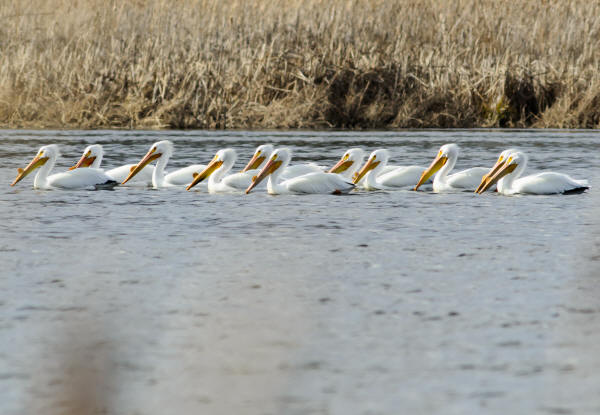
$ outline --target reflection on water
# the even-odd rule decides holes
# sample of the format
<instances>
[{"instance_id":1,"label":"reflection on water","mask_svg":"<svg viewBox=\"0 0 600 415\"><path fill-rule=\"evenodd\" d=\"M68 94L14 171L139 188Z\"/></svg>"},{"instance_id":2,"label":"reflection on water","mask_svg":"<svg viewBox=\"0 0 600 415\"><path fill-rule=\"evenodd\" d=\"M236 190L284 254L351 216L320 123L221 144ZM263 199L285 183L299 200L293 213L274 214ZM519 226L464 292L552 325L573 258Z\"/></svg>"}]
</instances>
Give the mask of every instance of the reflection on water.
<instances>
[{"instance_id":1,"label":"reflection on water","mask_svg":"<svg viewBox=\"0 0 600 415\"><path fill-rule=\"evenodd\" d=\"M104 144L106 167L137 161L154 141L167 138L175 143L172 168L209 161L218 148L236 147L241 168L257 144L268 142L293 148L295 160L332 165L347 147L389 148L393 164L428 164L441 144L456 141L463 149L457 168L492 165L501 149L517 146L530 154L530 170L551 169L599 182L598 132L516 131L432 131L376 133L252 132L43 132L5 131L0 134L0 214L0 284L0 384L2 413L80 413L94 406L96 413L122 414L205 413L291 414L486 413L600 413L598 272L600 239L596 190L577 196L506 197L465 193L435 195L422 192L361 192L345 197L318 196L216 195L172 189L119 188L114 191L34 191L29 178L13 189L7 185L41 145L56 141L64 154L57 165L68 168L90 142Z\"/></svg>"}]
</instances>

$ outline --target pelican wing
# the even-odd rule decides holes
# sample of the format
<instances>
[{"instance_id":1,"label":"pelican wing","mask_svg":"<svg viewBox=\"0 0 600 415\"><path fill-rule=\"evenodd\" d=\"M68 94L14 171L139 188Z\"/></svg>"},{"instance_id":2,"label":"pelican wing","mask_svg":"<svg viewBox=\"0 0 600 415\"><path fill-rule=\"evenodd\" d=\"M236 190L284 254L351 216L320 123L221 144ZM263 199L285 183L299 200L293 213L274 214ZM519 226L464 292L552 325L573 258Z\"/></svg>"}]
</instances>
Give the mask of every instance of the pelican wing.
<instances>
[{"instance_id":1,"label":"pelican wing","mask_svg":"<svg viewBox=\"0 0 600 415\"><path fill-rule=\"evenodd\" d=\"M286 180L304 175L311 173L319 172L323 172L323 170L315 164L309 163L307 164L301 164L289 166L284 169L280 176L282 180Z\"/></svg>"},{"instance_id":2,"label":"pelican wing","mask_svg":"<svg viewBox=\"0 0 600 415\"><path fill-rule=\"evenodd\" d=\"M512 186L511 193L540 194L555 194L568 192L570 191L589 188L588 180L576 180L565 174L553 172L544 172L517 179Z\"/></svg>"},{"instance_id":3,"label":"pelican wing","mask_svg":"<svg viewBox=\"0 0 600 415\"><path fill-rule=\"evenodd\" d=\"M116 185L117 182L100 169L88 168L83 168L55 174L48 177L48 184L52 187L67 189L74 189L91 188L104 185L111 186Z\"/></svg>"},{"instance_id":4,"label":"pelican wing","mask_svg":"<svg viewBox=\"0 0 600 415\"><path fill-rule=\"evenodd\" d=\"M399 168L403 167L402 166L392 165L385 165L382 170L381 174L378 176L380 177ZM424 168L423 169L424 171Z\"/></svg>"},{"instance_id":5,"label":"pelican wing","mask_svg":"<svg viewBox=\"0 0 600 415\"><path fill-rule=\"evenodd\" d=\"M152 185L152 177L154 170L154 166L150 165L146 165L132 180L125 185L132 183ZM113 169L107 170L106 173L108 175L118 182L121 183L127 178L132 168L136 165L132 164L128 164Z\"/></svg>"},{"instance_id":6,"label":"pelican wing","mask_svg":"<svg viewBox=\"0 0 600 415\"><path fill-rule=\"evenodd\" d=\"M247 186L240 190L245 190L252 182L253 177L258 175L260 171L260 169L250 169L245 172L241 173L247 175L249 182ZM254 188L259 189L266 189L268 180L263 180ZM228 176L222 181L226 183L227 183L227 178L230 176ZM243 180L247 180L245 179L240 179L239 182L241 184ZM236 190L238 189L237 187Z\"/></svg>"},{"instance_id":7,"label":"pelican wing","mask_svg":"<svg viewBox=\"0 0 600 415\"><path fill-rule=\"evenodd\" d=\"M287 180L282 183L282 186L286 187L290 192L297 193L321 194L336 193L346 193L355 188L353 184L345 180L338 175L333 173L325 173L321 171L307 174Z\"/></svg>"},{"instance_id":8,"label":"pelican wing","mask_svg":"<svg viewBox=\"0 0 600 415\"><path fill-rule=\"evenodd\" d=\"M487 174L489 170L488 168L478 167L474 167L449 175L447 179L447 183L450 187L455 188L463 189L474 190L478 187L481 182L483 175Z\"/></svg>"},{"instance_id":9,"label":"pelican wing","mask_svg":"<svg viewBox=\"0 0 600 415\"><path fill-rule=\"evenodd\" d=\"M192 165L187 167L179 169L171 173L165 174L165 180L168 184L173 185L189 185L193 181L194 177L194 173L198 174L202 172L206 167L205 165Z\"/></svg>"},{"instance_id":10,"label":"pelican wing","mask_svg":"<svg viewBox=\"0 0 600 415\"><path fill-rule=\"evenodd\" d=\"M252 177L256 174L256 170L248 170L250 171L231 174L223 178L221 183L225 186L233 189L231 190L237 190L242 191L248 188L252 182Z\"/></svg>"},{"instance_id":11,"label":"pelican wing","mask_svg":"<svg viewBox=\"0 0 600 415\"><path fill-rule=\"evenodd\" d=\"M402 167L397 167L388 172L384 172L377 178L377 182L387 187L403 187L414 186L418 182L421 175L425 168L420 166L404 166Z\"/></svg>"}]
</instances>

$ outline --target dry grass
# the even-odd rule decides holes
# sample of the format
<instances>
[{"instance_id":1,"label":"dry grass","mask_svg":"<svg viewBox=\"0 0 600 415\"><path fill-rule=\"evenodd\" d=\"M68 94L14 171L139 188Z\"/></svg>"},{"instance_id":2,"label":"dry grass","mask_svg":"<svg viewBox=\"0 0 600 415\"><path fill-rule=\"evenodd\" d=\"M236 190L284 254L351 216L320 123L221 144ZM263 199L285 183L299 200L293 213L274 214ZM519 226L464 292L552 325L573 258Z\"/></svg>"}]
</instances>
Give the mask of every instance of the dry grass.
<instances>
[{"instance_id":1,"label":"dry grass","mask_svg":"<svg viewBox=\"0 0 600 415\"><path fill-rule=\"evenodd\" d=\"M224 0L0 0L0 125L6 127L147 128L329 128L480 127L600 127L600 1L596 0L440 0Z\"/></svg>"}]
</instances>

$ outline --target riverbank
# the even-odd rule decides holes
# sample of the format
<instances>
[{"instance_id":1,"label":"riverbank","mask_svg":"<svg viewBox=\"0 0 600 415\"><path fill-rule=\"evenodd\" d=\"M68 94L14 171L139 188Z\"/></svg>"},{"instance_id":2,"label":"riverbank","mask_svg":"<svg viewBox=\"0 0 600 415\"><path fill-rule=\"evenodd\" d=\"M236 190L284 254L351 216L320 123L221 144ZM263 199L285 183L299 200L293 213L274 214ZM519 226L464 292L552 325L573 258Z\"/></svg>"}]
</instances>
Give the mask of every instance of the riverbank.
<instances>
[{"instance_id":1,"label":"riverbank","mask_svg":"<svg viewBox=\"0 0 600 415\"><path fill-rule=\"evenodd\" d=\"M0 62L0 127L5 128L319 128L460 128L487 127L600 128L600 1L524 1L517 7L510 1L381 1L257 0L253 2L206 0L145 0L71 2L56 0L34 0L26 4L5 1L0 7L0 39L2 58Z\"/></svg>"}]
</instances>

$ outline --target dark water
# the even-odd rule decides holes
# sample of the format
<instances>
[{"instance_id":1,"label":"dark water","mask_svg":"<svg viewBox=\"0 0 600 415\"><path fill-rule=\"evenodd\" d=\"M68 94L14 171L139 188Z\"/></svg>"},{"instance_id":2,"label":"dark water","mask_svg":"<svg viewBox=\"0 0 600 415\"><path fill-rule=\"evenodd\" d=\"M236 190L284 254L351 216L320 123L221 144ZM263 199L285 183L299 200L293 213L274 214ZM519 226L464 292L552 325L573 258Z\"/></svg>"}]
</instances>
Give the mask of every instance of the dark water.
<instances>
[{"instance_id":1,"label":"dark water","mask_svg":"<svg viewBox=\"0 0 600 415\"><path fill-rule=\"evenodd\" d=\"M108 132L1 131L0 136L0 287L0 414L61 413L140 414L596 414L600 412L600 228L599 224L600 132L543 131L431 131L382 133ZM214 195L171 189L118 188L114 191L35 191L30 177L12 189L9 184L42 144L58 143L63 154L57 166L70 167L87 144L102 143L106 152L104 168L139 160L153 142L168 138L176 144L171 168L209 161L219 147L237 148L241 168L257 145L266 142L292 147L295 160L331 165L348 147L389 148L394 164L428 165L441 143L456 142L463 148L457 167L491 166L502 149L516 146L530 154L530 170L549 169L591 180L592 191L578 196L521 196L416 193L411 191L359 193L344 197L322 196Z\"/></svg>"}]
</instances>

